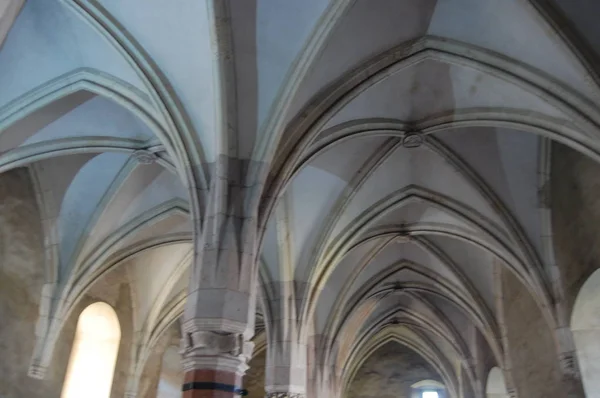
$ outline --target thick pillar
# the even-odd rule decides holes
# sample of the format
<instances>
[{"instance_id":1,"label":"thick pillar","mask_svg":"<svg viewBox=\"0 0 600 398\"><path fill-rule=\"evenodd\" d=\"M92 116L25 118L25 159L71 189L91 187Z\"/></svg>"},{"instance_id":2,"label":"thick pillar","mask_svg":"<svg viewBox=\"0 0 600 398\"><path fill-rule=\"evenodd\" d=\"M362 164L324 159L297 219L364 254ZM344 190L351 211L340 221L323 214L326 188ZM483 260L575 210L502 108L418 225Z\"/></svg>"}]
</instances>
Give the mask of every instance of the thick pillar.
<instances>
[{"instance_id":1,"label":"thick pillar","mask_svg":"<svg viewBox=\"0 0 600 398\"><path fill-rule=\"evenodd\" d=\"M185 376L182 388L184 398L209 397L227 398L238 396L242 387L242 379L248 367L247 363L252 354L254 344L249 340L253 337L256 308L257 270L256 250L257 244L256 205L244 204L250 202L257 187L240 177L241 171L248 168L246 162L220 156L215 168L207 198L206 212L202 220L196 220L198 232L187 300L183 317L181 346Z\"/></svg>"},{"instance_id":2,"label":"thick pillar","mask_svg":"<svg viewBox=\"0 0 600 398\"><path fill-rule=\"evenodd\" d=\"M210 261L215 257L209 255L210 260L204 262L200 268L202 276L192 278L182 326L181 350L185 375L182 389L184 398L212 397L227 398L238 396L242 387L242 379L248 367L247 363L252 354L254 344L249 341L253 334L253 326L255 310L253 295L246 289L251 287L245 284L243 290L239 284L240 278L239 265L233 262L222 263ZM229 274L228 278L215 277L215 273L221 276ZM224 251L218 251L220 257Z\"/></svg>"},{"instance_id":3,"label":"thick pillar","mask_svg":"<svg viewBox=\"0 0 600 398\"><path fill-rule=\"evenodd\" d=\"M247 363L252 354L254 344L250 340L254 332L255 296L251 291L253 284L242 282L253 279L249 274L245 278L240 271L244 269L244 264L235 261L235 257L227 255L228 249L210 250L204 249L204 260L195 265L193 273L199 273L192 276L182 327L181 349L185 375L183 388L183 398L233 397L238 395L242 385L242 378L248 367ZM248 266L247 273L253 272L252 266Z\"/></svg>"}]
</instances>

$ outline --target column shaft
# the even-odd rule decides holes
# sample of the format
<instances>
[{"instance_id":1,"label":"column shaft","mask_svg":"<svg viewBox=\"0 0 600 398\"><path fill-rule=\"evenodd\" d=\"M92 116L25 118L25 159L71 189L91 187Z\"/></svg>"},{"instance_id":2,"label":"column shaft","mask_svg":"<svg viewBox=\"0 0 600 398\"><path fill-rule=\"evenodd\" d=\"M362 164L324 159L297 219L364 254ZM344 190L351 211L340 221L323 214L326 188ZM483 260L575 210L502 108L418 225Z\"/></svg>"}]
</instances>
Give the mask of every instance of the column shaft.
<instances>
[{"instance_id":1,"label":"column shaft","mask_svg":"<svg viewBox=\"0 0 600 398\"><path fill-rule=\"evenodd\" d=\"M238 374L221 370L205 369L196 369L188 371L185 375L183 389L183 398L229 398L238 396L241 388L242 376Z\"/></svg>"}]
</instances>

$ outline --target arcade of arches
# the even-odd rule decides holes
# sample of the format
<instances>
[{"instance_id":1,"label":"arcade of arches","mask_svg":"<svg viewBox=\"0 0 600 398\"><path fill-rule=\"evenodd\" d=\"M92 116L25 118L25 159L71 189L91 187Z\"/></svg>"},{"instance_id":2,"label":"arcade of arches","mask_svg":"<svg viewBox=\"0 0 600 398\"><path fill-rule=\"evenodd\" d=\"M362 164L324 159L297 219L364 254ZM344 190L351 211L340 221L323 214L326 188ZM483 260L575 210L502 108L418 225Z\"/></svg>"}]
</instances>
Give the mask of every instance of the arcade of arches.
<instances>
[{"instance_id":1,"label":"arcade of arches","mask_svg":"<svg viewBox=\"0 0 600 398\"><path fill-rule=\"evenodd\" d=\"M0 0L0 398L125 398L224 397L315 398L600 398L600 143L600 1L587 0Z\"/></svg>"}]
</instances>

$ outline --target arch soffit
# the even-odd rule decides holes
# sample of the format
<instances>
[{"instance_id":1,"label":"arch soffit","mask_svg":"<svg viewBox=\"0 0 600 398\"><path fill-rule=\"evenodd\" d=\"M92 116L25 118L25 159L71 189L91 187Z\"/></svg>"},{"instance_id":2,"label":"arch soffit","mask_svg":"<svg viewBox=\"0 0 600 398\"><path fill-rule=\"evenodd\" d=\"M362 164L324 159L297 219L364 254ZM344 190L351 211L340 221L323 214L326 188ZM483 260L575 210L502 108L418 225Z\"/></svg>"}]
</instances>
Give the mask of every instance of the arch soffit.
<instances>
[{"instance_id":1,"label":"arch soffit","mask_svg":"<svg viewBox=\"0 0 600 398\"><path fill-rule=\"evenodd\" d=\"M160 71L152 59L143 48L113 16L96 1L86 2L79 0L61 0L78 15L92 25L124 58L128 62L144 84L150 94L153 105L161 115L165 122L166 129L171 132L174 139L173 145L176 150L178 162L181 166L180 170L186 181L186 185L189 189L193 205L192 214L200 216L202 212L198 204L203 199L197 189L208 187L208 172L205 167L206 162L203 148L197 143L191 121L165 76Z\"/></svg>"},{"instance_id":2,"label":"arch soffit","mask_svg":"<svg viewBox=\"0 0 600 398\"><path fill-rule=\"evenodd\" d=\"M456 346L455 340L459 342L459 352L468 352L458 333L452 323L441 310L420 295L423 294L439 297L457 307L470 320L486 339L497 359L502 358L501 347L497 344L500 332L494 318L482 308L470 302L470 298L456 294L455 288L446 286L441 280L430 283L418 282L405 282L387 286L382 286L376 290L377 285L394 273L392 266L392 270L387 272L385 276L380 277L372 282L369 291L365 292L345 309L344 316L331 332L333 336L338 336L344 328L344 322L352 318L352 314L359 312L364 305L375 300L375 308L381 304L383 299L393 294L406 294L425 305L436 319L438 326L454 339L450 344ZM392 308L380 315L380 320L383 321L390 318L397 312L397 308ZM437 334L435 329L430 330ZM366 329L362 334L368 333ZM332 343L339 337L335 337ZM360 333L357 337L362 338Z\"/></svg>"},{"instance_id":3,"label":"arch soffit","mask_svg":"<svg viewBox=\"0 0 600 398\"><path fill-rule=\"evenodd\" d=\"M91 68L78 68L69 73L58 77L36 88L3 106L0 110L0 130L3 130L31 114L77 91L86 91L106 98L116 103L132 113L148 126L153 133L157 136L171 157L176 160L178 159L172 145L172 140L164 126L164 122L157 116L155 111L149 103L145 94L129 84L115 77Z\"/></svg>"},{"instance_id":4,"label":"arch soffit","mask_svg":"<svg viewBox=\"0 0 600 398\"><path fill-rule=\"evenodd\" d=\"M425 144L457 169L462 177L479 193L484 200L499 216L504 225L508 230L510 237L524 255L525 259L537 269L539 284L544 289L548 289L544 282L542 262L539 256L516 219L493 191L459 156L455 154L440 141L430 136L425 140ZM361 120L328 129L332 133L314 143L313 148L301 158L294 172L295 176L317 156L327 150L349 139L368 136L382 136L398 137L398 139L389 143L377 161L369 165L360 180L365 181L398 145L400 139L408 127L405 123L395 120ZM335 211L321 230L321 242L327 241L335 223L353 196L363 184L354 181L350 185L354 187L352 191L343 193L335 207ZM526 124L515 125L511 124L509 127L539 133L544 130L536 127L532 129ZM318 253L324 252L325 243L322 243L314 253L312 263L317 262ZM487 123L475 116L469 126L482 126ZM443 129L451 129L458 128L457 126L444 126ZM547 253L543 253L544 257L548 257ZM548 223L542 223L542 227Z\"/></svg>"},{"instance_id":5,"label":"arch soffit","mask_svg":"<svg viewBox=\"0 0 600 398\"><path fill-rule=\"evenodd\" d=\"M324 329L326 335L337 335L342 328L344 320L349 319L353 311L357 309L361 302L372 296L373 289L389 278L405 269L412 269L418 273L422 271L432 284L436 284L439 279L444 283L444 278L421 265L402 260L387 267L368 280L350 296L350 287L346 288L338 295L330 313L334 316L329 316ZM462 272L453 264L452 260L448 258L432 244L421 238L413 240L437 257L445 264L456 277L461 285L461 289L465 291L464 299L471 304L472 308L464 308L463 302L457 302L451 297L446 297L452 304L458 306L480 330L492 348L493 352L499 357L500 347L496 345L498 328L493 314L487 306L479 293ZM436 311L434 306L428 305L440 319L446 316L440 311ZM445 291L457 291L451 283ZM372 256L368 256L363 264L367 264ZM446 322L449 328L454 329L450 323ZM346 285L353 285L352 281ZM471 309L477 312L472 314ZM458 337L458 333L453 333Z\"/></svg>"},{"instance_id":6,"label":"arch soffit","mask_svg":"<svg viewBox=\"0 0 600 398\"><path fill-rule=\"evenodd\" d=\"M319 152L325 148L321 147L310 153L301 160L294 173L297 173L299 169ZM528 247L523 248L526 253L531 261L539 268L541 267L539 260L535 255L532 250L530 245L524 244ZM511 217L507 212L504 214L504 218L509 220L507 222L512 228L513 232L517 234L522 236L522 231L519 230L518 225ZM533 126L530 124L524 123L517 125L526 130L533 131L536 133L541 133L546 132L545 128L541 128L537 126ZM540 275L535 278L537 280L536 285L538 285L538 289L541 289L544 293L544 295L547 295L546 288L543 277ZM477 121L473 120L473 124L468 124L473 126L477 125L481 125L481 120ZM451 126L445 126L442 128L457 128L456 124ZM545 123L546 127L550 127L550 121L546 120ZM480 191L483 184L479 183L480 184L475 184ZM516 239L517 242L526 242L526 239ZM498 121L489 121L490 124L494 125ZM492 204L497 208L498 206L498 201ZM510 123L509 125L514 128L515 127L515 123ZM571 130L573 131L568 132L569 134L573 134L575 130ZM325 147L330 144L333 142L325 143ZM402 135L395 131L394 135ZM493 197L493 193L488 195L488 197ZM364 130L359 133L364 134ZM384 132L385 134L390 132ZM340 139L338 136L336 139ZM493 200L490 201L494 202Z\"/></svg>"},{"instance_id":7,"label":"arch soffit","mask_svg":"<svg viewBox=\"0 0 600 398\"><path fill-rule=\"evenodd\" d=\"M375 58L343 77L329 90L320 94L290 123L290 127L285 134L292 136L273 163L275 172L271 180L267 182L268 197L273 198L261 215L261 222L265 223L279 195L296 172L300 159L315 140L328 120L362 91L389 75L392 68L415 62L419 59L437 59L441 61L466 65L501 78L534 94L543 100L551 103L566 114L570 116L579 130L569 129L558 135L550 129L547 134L552 135L578 150L599 158L599 145L594 142L600 135L600 120L595 115L595 107L586 99L543 73L518 62L466 44L430 37L401 45ZM518 124L536 126L535 118L524 118L522 114ZM538 134L545 131L550 126L547 122L542 124L543 128L529 128ZM505 121L491 119L488 123L494 126ZM587 135L579 133L582 128Z\"/></svg>"},{"instance_id":8,"label":"arch soffit","mask_svg":"<svg viewBox=\"0 0 600 398\"><path fill-rule=\"evenodd\" d=\"M77 273L72 274L66 284L61 296L61 302L68 306L63 310L68 311L91 286L103 276L125 262L134 258L149 250L176 244L189 243L193 241L191 233L175 233L163 235L152 239L147 239L117 251L118 244L141 229L146 225L168 216L180 210L171 208L154 216L150 216L133 228L129 225L124 226L120 232L113 234L109 241L98 247L95 251L95 255L82 265Z\"/></svg>"},{"instance_id":9,"label":"arch soffit","mask_svg":"<svg viewBox=\"0 0 600 398\"><path fill-rule=\"evenodd\" d=\"M323 94L308 107L309 111L302 113L301 121L292 123L291 133L308 129L308 134L300 134L299 144L294 147L290 161L287 166L281 165L280 171L284 176L278 175L270 187L283 189L300 167L301 158L311 143L315 140L320 129L332 115L359 92L375 83L363 84L355 76L351 76L339 86L327 94ZM548 98L546 87L551 87L550 92L563 92L564 88L543 74L537 76L531 68L498 58L484 51L478 52L479 60L464 59L460 53L470 47L455 43L451 43L456 53L449 54L452 61L477 67L495 75L500 75L504 80L516 82L547 102ZM521 115L515 114L514 120L506 120L505 112L501 112L504 118L490 118L488 122L474 122L475 118L466 118L462 123L454 123L448 126L448 121L438 120L439 126L429 127L431 132L442 129L485 124L495 126L499 125L551 136L568 144L597 158L599 153L593 141L579 135L575 129L567 126L561 126L561 131L553 131L552 121L541 118L525 118ZM586 125L589 116L593 117L589 103L574 92L569 92L567 102L554 98L550 98L551 102L571 115L575 115L579 125ZM440 55L439 59L448 61L448 53L442 48L435 48L435 40L428 38L426 44L420 43L421 49L426 48L427 56ZM537 289L544 291L543 297L548 295L542 278L537 278ZM591 129L597 135L596 121ZM518 70L517 76L508 76L509 72L513 73ZM372 70L387 72L384 67ZM372 65L384 58L380 56ZM328 109L325 113L319 112L323 109ZM266 215L270 211L267 205ZM413 49L413 55L418 52Z\"/></svg>"},{"instance_id":10,"label":"arch soffit","mask_svg":"<svg viewBox=\"0 0 600 398\"><path fill-rule=\"evenodd\" d=\"M410 330L417 336L416 340L403 335L395 328L388 327L383 329L376 329L368 336L357 343L345 362L353 365L341 367L341 374L338 375L344 390L348 388L351 381L362 364L378 349L386 345L387 343L394 342L407 347L413 350L430 364L439 374L450 391L455 393L456 389L456 379L452 367L445 357L427 337L417 332Z\"/></svg>"},{"instance_id":11,"label":"arch soffit","mask_svg":"<svg viewBox=\"0 0 600 398\"><path fill-rule=\"evenodd\" d=\"M423 276L428 279L430 288L435 285L444 287L438 292L443 298L459 308L481 331L490 341L496 341L498 331L495 319L477 292L470 292L464 285L459 287L455 286L439 274L422 265L402 260L385 269L365 282L361 288L353 295L351 301L341 302L337 310L333 315L325 330L327 335L337 335L343 326L344 320L349 319L352 313L366 300L384 297L395 292L396 287L400 288L402 284L385 286L381 285L384 281L406 269L410 270ZM428 288L426 283L417 283L413 287ZM412 283L407 282L406 287L410 288ZM430 309L435 307L428 304ZM440 318L441 312L437 311Z\"/></svg>"},{"instance_id":12,"label":"arch soffit","mask_svg":"<svg viewBox=\"0 0 600 398\"><path fill-rule=\"evenodd\" d=\"M81 68L53 80L13 101L0 109L0 130L24 118L47 105L64 97L76 91L84 90L113 100L140 118L164 144L168 153L175 155L171 147L171 140L164 130L161 122L154 117L155 111L149 106L144 94L130 85L102 72L88 68ZM39 160L55 156L83 152L103 152L107 150L130 153L136 150L139 144L116 138L109 138L98 141L97 139L67 140L58 140L28 147L21 148L15 151L10 151L1 157L6 163L0 167L3 170L22 165L35 160ZM173 165L159 158L159 164L167 166L167 169L173 170ZM91 150L87 146L91 141L99 146ZM177 161L177 156L171 157ZM46 266L52 268L53 264Z\"/></svg>"},{"instance_id":13,"label":"arch soffit","mask_svg":"<svg viewBox=\"0 0 600 398\"><path fill-rule=\"evenodd\" d=\"M69 259L61 259L65 262L66 269L77 272L81 265L90 255L90 248L86 247L94 231L105 217L113 201L131 181L130 177L141 167L139 161L134 157L130 157L108 185L96 207L89 216L87 223L81 233ZM172 209L179 214L188 217L190 204L176 195L171 198L139 214L135 214L123 225L105 232L104 236L100 236L101 240L95 244L108 250L106 242L115 242L116 238L126 238L128 234L134 233L151 223L155 223L174 213L168 213ZM157 178L164 171L160 170L156 173ZM64 204L61 204L60 216L64 209Z\"/></svg>"},{"instance_id":14,"label":"arch soffit","mask_svg":"<svg viewBox=\"0 0 600 398\"><path fill-rule=\"evenodd\" d=\"M417 328L442 338L455 351L462 357L466 358L469 352L466 343L447 317L423 296L409 292L402 292L407 296L425 306L428 312L418 311L414 309L404 308L399 309L393 306L382 312L373 320L375 325L382 325L392 319L396 320L394 324L409 326L413 328ZM371 331L371 327L370 327L355 335L356 340L360 340ZM335 337L328 348L333 351L335 348ZM358 307L359 303L353 310L360 311ZM334 337L340 334L334 332Z\"/></svg>"},{"instance_id":15,"label":"arch soffit","mask_svg":"<svg viewBox=\"0 0 600 398\"><path fill-rule=\"evenodd\" d=\"M80 277L78 273L82 267L86 269L84 265L94 254L91 245L85 258L79 256L71 262L62 264L68 272L63 280L59 280L59 248L60 243L58 221L63 207L61 203L56 206L56 197L62 197L64 192L60 191L48 193L44 190L51 189L40 180L41 176L36 163L29 168L39 208L42 213L42 219L53 221L42 223L43 230L46 237L45 249L46 257L44 264L46 271L46 281L50 284L68 284L68 277ZM112 247L110 242L115 242L121 238L125 239L132 236L140 230L172 215L179 214L189 218L188 203L177 196L139 214L133 214L127 222L116 229L112 229L97 246L103 248L105 257L111 254ZM127 179L136 168L138 164L134 158L130 158L116 175L90 219L86 227L79 236L87 236L96 225L102 212L113 198L116 191ZM76 244L74 253L78 253L82 246L86 244L87 240L82 238L78 244ZM67 187L73 185L72 180ZM119 239L114 239L114 233ZM158 167L163 167L159 162Z\"/></svg>"},{"instance_id":16,"label":"arch soffit","mask_svg":"<svg viewBox=\"0 0 600 398\"><path fill-rule=\"evenodd\" d=\"M424 277L433 284L440 283L446 285L449 290L463 292L464 298L482 313L474 319L484 319L487 317L491 319L491 314L485 317L480 315L490 314L476 290L471 292L459 277L460 286L455 285L451 282L446 280L442 275L426 266L410 261L403 259L388 266L362 284L350 297L348 293L349 289L338 295L338 299L327 324L325 330L333 330L338 329L339 325L360 302L373 296L373 290L387 279L399 274L405 270L409 270Z\"/></svg>"},{"instance_id":17,"label":"arch soffit","mask_svg":"<svg viewBox=\"0 0 600 398\"><path fill-rule=\"evenodd\" d=\"M44 341L41 347L41 352L36 354L43 361L38 366L45 366L52 356L60 331L76 306L86 292L104 275L123 263L151 250L166 246L193 242L191 234L173 234L141 242L133 246L112 254L109 258L103 259L104 267L89 277L87 281L75 281L70 289L64 289L59 297L55 313L45 334ZM157 327L164 323L164 319L171 319L178 310L183 311L185 299L185 294L179 294L169 303L164 302L169 292L165 292L161 295L163 302L153 308L154 321L152 325L147 322L144 326L146 341L157 339ZM168 281L174 285L178 279L188 266L182 260L174 270L177 275L172 273ZM155 311L159 311L158 316Z\"/></svg>"},{"instance_id":18,"label":"arch soffit","mask_svg":"<svg viewBox=\"0 0 600 398\"><path fill-rule=\"evenodd\" d=\"M303 314L308 317L314 309L318 295L323 288L334 267L350 249L360 244L377 237L404 235L408 233L417 235L430 233L443 235L455 238L475 245L503 260L506 265L513 270L520 280L527 285L531 284L531 267L502 240L468 216L463 213L462 217L491 239L488 241L477 234L467 231L461 231L457 229L449 229L443 226L414 226L402 229L369 231L370 224L393 208L401 207L413 195L419 196L419 189L414 192L402 190L383 200L371 209L366 210L358 219L354 228L350 228L325 252L327 256L320 261L320 269L313 270L309 285L310 289L305 302ZM546 297L542 295L540 300L543 308L543 301ZM435 205L445 207L445 205L438 203Z\"/></svg>"}]
</instances>

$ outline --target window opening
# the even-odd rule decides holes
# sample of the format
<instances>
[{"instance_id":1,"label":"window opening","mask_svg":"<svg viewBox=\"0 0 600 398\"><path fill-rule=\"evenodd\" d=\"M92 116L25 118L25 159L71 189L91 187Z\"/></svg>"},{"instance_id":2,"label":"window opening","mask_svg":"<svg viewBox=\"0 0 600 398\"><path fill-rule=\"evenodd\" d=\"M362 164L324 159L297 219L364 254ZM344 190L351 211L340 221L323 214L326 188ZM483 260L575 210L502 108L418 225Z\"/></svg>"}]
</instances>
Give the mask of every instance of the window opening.
<instances>
[{"instance_id":1,"label":"window opening","mask_svg":"<svg viewBox=\"0 0 600 398\"><path fill-rule=\"evenodd\" d=\"M117 316L112 307L105 303L97 302L87 307L81 314L78 320L77 327L62 392L61 398L110 398L111 389L120 341L121 333Z\"/></svg>"}]
</instances>

